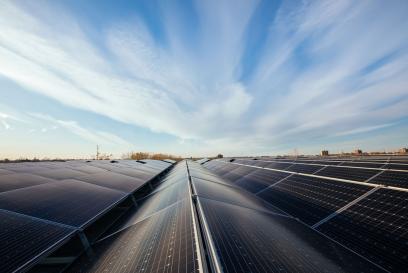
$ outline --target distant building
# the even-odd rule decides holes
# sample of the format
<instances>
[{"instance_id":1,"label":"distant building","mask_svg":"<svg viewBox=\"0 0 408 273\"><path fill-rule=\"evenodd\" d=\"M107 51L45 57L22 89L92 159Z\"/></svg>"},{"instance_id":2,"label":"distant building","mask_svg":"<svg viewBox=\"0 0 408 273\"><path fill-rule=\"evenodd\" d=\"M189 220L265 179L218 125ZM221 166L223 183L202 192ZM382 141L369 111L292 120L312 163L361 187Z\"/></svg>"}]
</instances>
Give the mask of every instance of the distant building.
<instances>
[{"instance_id":1,"label":"distant building","mask_svg":"<svg viewBox=\"0 0 408 273\"><path fill-rule=\"evenodd\" d=\"M218 158L223 158L223 155L222 154L218 154L217 157Z\"/></svg>"},{"instance_id":2,"label":"distant building","mask_svg":"<svg viewBox=\"0 0 408 273\"><path fill-rule=\"evenodd\" d=\"M354 152L355 155L362 155L363 153L361 149L356 149Z\"/></svg>"},{"instance_id":3,"label":"distant building","mask_svg":"<svg viewBox=\"0 0 408 273\"><path fill-rule=\"evenodd\" d=\"M327 150L322 150L320 154L322 155L320 156L328 156L329 155L329 151Z\"/></svg>"},{"instance_id":4,"label":"distant building","mask_svg":"<svg viewBox=\"0 0 408 273\"><path fill-rule=\"evenodd\" d=\"M407 154L408 152L408 148L401 148L400 150L399 148L399 153L402 154Z\"/></svg>"}]
</instances>

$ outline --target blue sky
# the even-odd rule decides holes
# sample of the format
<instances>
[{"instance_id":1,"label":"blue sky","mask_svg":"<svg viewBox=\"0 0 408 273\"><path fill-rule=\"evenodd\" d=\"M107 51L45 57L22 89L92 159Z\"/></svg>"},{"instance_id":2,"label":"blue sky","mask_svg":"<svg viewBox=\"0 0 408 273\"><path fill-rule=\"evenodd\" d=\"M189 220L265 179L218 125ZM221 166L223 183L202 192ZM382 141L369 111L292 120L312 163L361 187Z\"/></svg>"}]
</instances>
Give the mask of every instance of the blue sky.
<instances>
[{"instance_id":1,"label":"blue sky","mask_svg":"<svg viewBox=\"0 0 408 273\"><path fill-rule=\"evenodd\" d=\"M0 158L36 157L88 157L95 153L96 143L101 146L102 151L117 156L129 151L165 152L186 156L209 156L220 152L226 155L271 155L292 153L295 148L301 153L316 153L323 149L338 152L361 148L365 150L388 151L408 145L408 14L408 1L249 1L245 0L167 1L78 1L44 1L0 0Z\"/></svg>"}]
</instances>

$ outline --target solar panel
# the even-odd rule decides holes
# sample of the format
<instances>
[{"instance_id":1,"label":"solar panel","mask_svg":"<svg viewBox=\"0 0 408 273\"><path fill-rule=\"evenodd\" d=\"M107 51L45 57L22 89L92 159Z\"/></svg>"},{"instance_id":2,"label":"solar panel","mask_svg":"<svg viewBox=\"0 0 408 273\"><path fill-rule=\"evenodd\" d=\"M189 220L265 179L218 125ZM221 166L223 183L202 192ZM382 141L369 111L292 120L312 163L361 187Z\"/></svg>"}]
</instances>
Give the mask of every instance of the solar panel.
<instances>
[{"instance_id":1,"label":"solar panel","mask_svg":"<svg viewBox=\"0 0 408 273\"><path fill-rule=\"evenodd\" d=\"M292 163L285 163L275 162L271 162L269 163L263 167L268 168L283 170L287 169L288 167L292 165Z\"/></svg>"},{"instance_id":2,"label":"solar panel","mask_svg":"<svg viewBox=\"0 0 408 273\"><path fill-rule=\"evenodd\" d=\"M86 173L74 170L67 168L60 168L56 169L49 169L33 170L31 173L48 178L59 180L68 179L70 179L86 175Z\"/></svg>"},{"instance_id":3,"label":"solar panel","mask_svg":"<svg viewBox=\"0 0 408 273\"><path fill-rule=\"evenodd\" d=\"M194 239L195 237L190 206L190 202L185 201L177 204L175 208L165 210L101 241L92 247L94 254L92 258L84 255L68 269L68 272L78 273L93 272L119 272L123 273L146 272L165 272L190 273L199 272L199 257L197 251L197 243Z\"/></svg>"},{"instance_id":4,"label":"solar panel","mask_svg":"<svg viewBox=\"0 0 408 273\"><path fill-rule=\"evenodd\" d=\"M374 178L370 180L370 183L376 183L385 185L390 186L405 188L408 188L408 172L392 171L384 171L384 172Z\"/></svg>"},{"instance_id":5,"label":"solar panel","mask_svg":"<svg viewBox=\"0 0 408 273\"><path fill-rule=\"evenodd\" d=\"M408 266L408 192L398 191L386 189L379 189L370 195L341 213L327 222L318 227L318 230L388 270L392 272L405 272Z\"/></svg>"},{"instance_id":6,"label":"solar panel","mask_svg":"<svg viewBox=\"0 0 408 273\"><path fill-rule=\"evenodd\" d=\"M341 163L342 162L334 161L308 161L308 163L318 164L325 165L337 165Z\"/></svg>"},{"instance_id":7,"label":"solar panel","mask_svg":"<svg viewBox=\"0 0 408 273\"><path fill-rule=\"evenodd\" d=\"M234 183L243 176L244 176L253 172L257 170L258 169L250 167L244 166L238 166L240 167L236 168L231 171L227 173L222 176L223 178L232 182L233 183Z\"/></svg>"},{"instance_id":8,"label":"solar panel","mask_svg":"<svg viewBox=\"0 0 408 273\"><path fill-rule=\"evenodd\" d=\"M216 166L216 167L212 169L213 172L220 176L222 176L227 173L231 171L240 167L240 165L233 164L227 163L221 163L220 166Z\"/></svg>"},{"instance_id":9,"label":"solar panel","mask_svg":"<svg viewBox=\"0 0 408 273\"><path fill-rule=\"evenodd\" d=\"M135 162L127 164L124 164L120 162L118 163L101 162L97 161L95 162L93 161L89 163L93 166L114 172L134 177L136 177L140 176L141 172L143 172L149 175L154 176L154 175L159 173L161 171L159 171L155 168L149 167L151 166L145 166L148 164L142 164Z\"/></svg>"},{"instance_id":10,"label":"solar panel","mask_svg":"<svg viewBox=\"0 0 408 273\"><path fill-rule=\"evenodd\" d=\"M270 211L278 213L282 213L280 210L267 206L261 199L257 198L253 195L237 187L216 183L211 182L197 178L192 178L193 185L197 195L204 198L210 199L233 204L257 210L266 211Z\"/></svg>"},{"instance_id":11,"label":"solar panel","mask_svg":"<svg viewBox=\"0 0 408 273\"><path fill-rule=\"evenodd\" d=\"M215 174L204 170L200 170L195 168L190 168L190 175L193 177L202 179L218 183L225 184L230 184L229 181L224 180L219 177L219 176Z\"/></svg>"},{"instance_id":12,"label":"solar panel","mask_svg":"<svg viewBox=\"0 0 408 273\"><path fill-rule=\"evenodd\" d=\"M136 222L140 220L172 205L179 201L189 197L188 192L189 194L188 187L189 187L187 178L176 183L173 183L168 186L161 189L146 197L136 200L139 208L137 212L127 223L132 223Z\"/></svg>"},{"instance_id":13,"label":"solar panel","mask_svg":"<svg viewBox=\"0 0 408 273\"><path fill-rule=\"evenodd\" d=\"M317 171L318 170L323 168L323 166L317 165L312 165L298 164L294 164L285 170L295 172L302 173L311 174Z\"/></svg>"},{"instance_id":14,"label":"solar panel","mask_svg":"<svg viewBox=\"0 0 408 273\"><path fill-rule=\"evenodd\" d=\"M380 170L368 169L353 168L341 167L332 167L330 166L316 173L316 175L344 179L363 182L380 172Z\"/></svg>"},{"instance_id":15,"label":"solar panel","mask_svg":"<svg viewBox=\"0 0 408 273\"><path fill-rule=\"evenodd\" d=\"M223 272L231 273L254 272L252 273L265 272L271 273L278 272L379 272L378 268L373 265L302 224L292 219L279 216L275 216L224 203L199 198L209 229L220 265Z\"/></svg>"},{"instance_id":16,"label":"solar panel","mask_svg":"<svg viewBox=\"0 0 408 273\"><path fill-rule=\"evenodd\" d=\"M57 182L56 181L51 179L42 177L40 176L27 174L23 174L19 173L20 174L13 173L15 174L12 174L0 176L0 192L4 192L17 189L22 188L53 182Z\"/></svg>"},{"instance_id":17,"label":"solar panel","mask_svg":"<svg viewBox=\"0 0 408 273\"><path fill-rule=\"evenodd\" d=\"M62 242L73 234L74 230L34 219L33 218L8 212L0 209L0 271L3 273L22 271L27 266L31 263L36 261L42 255L46 254L57 245Z\"/></svg>"},{"instance_id":18,"label":"solar panel","mask_svg":"<svg viewBox=\"0 0 408 273\"><path fill-rule=\"evenodd\" d=\"M289 173L279 172L270 170L258 169L253 172L242 177L236 181L235 185L239 186L253 193L256 193L290 175Z\"/></svg>"},{"instance_id":19,"label":"solar panel","mask_svg":"<svg viewBox=\"0 0 408 273\"><path fill-rule=\"evenodd\" d=\"M76 178L78 180L93 184L100 186L103 186L108 188L115 189L125 192L129 193L134 191L143 185L147 181L151 178L145 175L142 172L140 177L132 177L112 172L107 171L103 171L98 173L90 174Z\"/></svg>"},{"instance_id":20,"label":"solar panel","mask_svg":"<svg viewBox=\"0 0 408 273\"><path fill-rule=\"evenodd\" d=\"M67 167L76 171L82 172L88 174L92 174L102 172L106 170L101 168L100 168L89 165L87 165L84 163L81 163L77 164L69 164Z\"/></svg>"},{"instance_id":21,"label":"solar panel","mask_svg":"<svg viewBox=\"0 0 408 273\"><path fill-rule=\"evenodd\" d=\"M253 166L264 167L270 163L271 162L260 160L243 160L243 162L240 162L240 163Z\"/></svg>"},{"instance_id":22,"label":"solar panel","mask_svg":"<svg viewBox=\"0 0 408 273\"><path fill-rule=\"evenodd\" d=\"M51 169L49 168L39 166L35 166L22 163L18 163L8 166L3 166L3 168L9 171L17 173L27 173L34 174L38 172L44 171L48 171Z\"/></svg>"},{"instance_id":23,"label":"solar panel","mask_svg":"<svg viewBox=\"0 0 408 273\"><path fill-rule=\"evenodd\" d=\"M388 164L387 166L386 164L386 168L390 169L403 170L408 170L408 164Z\"/></svg>"},{"instance_id":24,"label":"solar panel","mask_svg":"<svg viewBox=\"0 0 408 273\"><path fill-rule=\"evenodd\" d=\"M2 193L0 195L0 209L4 209L32 216L79 227L84 225L89 221L117 202L123 199L127 195L122 192L74 180L66 180L53 183L49 183Z\"/></svg>"},{"instance_id":25,"label":"solar panel","mask_svg":"<svg viewBox=\"0 0 408 273\"><path fill-rule=\"evenodd\" d=\"M310 225L316 223L371 189L371 187L357 184L347 183L330 180L298 175L293 175L260 193L259 196L276 207L281 209L291 215Z\"/></svg>"},{"instance_id":26,"label":"solar panel","mask_svg":"<svg viewBox=\"0 0 408 273\"><path fill-rule=\"evenodd\" d=\"M144 159L143 162L145 162L147 166L154 168L158 170L163 170L170 166L171 164L171 163L158 160L156 160Z\"/></svg>"},{"instance_id":27,"label":"solar panel","mask_svg":"<svg viewBox=\"0 0 408 273\"><path fill-rule=\"evenodd\" d=\"M0 170L0 176L5 175L14 174L14 172L9 170L1 169Z\"/></svg>"}]
</instances>

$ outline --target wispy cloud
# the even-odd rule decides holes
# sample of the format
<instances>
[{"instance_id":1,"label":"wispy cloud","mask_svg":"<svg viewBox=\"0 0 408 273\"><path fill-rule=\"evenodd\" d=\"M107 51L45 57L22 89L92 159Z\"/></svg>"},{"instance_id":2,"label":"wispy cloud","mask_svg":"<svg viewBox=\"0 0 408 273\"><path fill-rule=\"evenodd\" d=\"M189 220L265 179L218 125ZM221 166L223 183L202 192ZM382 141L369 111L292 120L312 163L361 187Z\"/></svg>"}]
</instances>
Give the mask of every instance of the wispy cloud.
<instances>
[{"instance_id":1,"label":"wispy cloud","mask_svg":"<svg viewBox=\"0 0 408 273\"><path fill-rule=\"evenodd\" d=\"M114 134L108 132L100 131L94 131L83 127L79 125L76 121L68 120L63 120L57 119L48 115L41 114L37 113L30 113L30 116L53 124L49 129L45 127L40 130L43 134L51 130L55 130L59 127L63 128L69 132L78 136L85 140L90 142L94 144L101 144L116 145L128 148L130 149L133 145L127 141L120 137Z\"/></svg>"},{"instance_id":2,"label":"wispy cloud","mask_svg":"<svg viewBox=\"0 0 408 273\"><path fill-rule=\"evenodd\" d=\"M196 21L188 22L181 14L181 7L162 4L159 8L164 29L164 41L159 42L152 30L142 17L134 17L107 24L97 33L79 23L84 21L54 3L45 2L35 5L20 1L1 1L0 6L0 74L29 90L44 95L68 106L96 113L121 122L147 128L155 132L170 134L184 140L199 140L221 148L228 144L233 149L244 149L260 150L290 141L344 136L393 123L408 116L408 34L407 5L402 1L393 1L386 4L380 1L303 1L299 3L284 1L272 15L265 44L259 46L260 56L251 75L242 75L245 66L244 55L249 43L248 35L256 26L256 14L260 1L194 1L192 12ZM56 125L90 141L108 141L124 145L130 144L117 136L102 132L94 133L73 122L54 119ZM194 32L187 25L194 24ZM4 127L5 119L0 117Z\"/></svg>"}]
</instances>

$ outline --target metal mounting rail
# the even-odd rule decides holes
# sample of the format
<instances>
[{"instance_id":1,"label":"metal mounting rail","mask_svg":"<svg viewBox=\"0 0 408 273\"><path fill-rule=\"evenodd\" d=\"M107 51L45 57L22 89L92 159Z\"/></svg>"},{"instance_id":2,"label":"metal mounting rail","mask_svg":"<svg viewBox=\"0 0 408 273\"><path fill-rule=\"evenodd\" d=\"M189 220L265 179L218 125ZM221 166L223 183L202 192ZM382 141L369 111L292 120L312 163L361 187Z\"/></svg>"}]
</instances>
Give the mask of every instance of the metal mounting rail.
<instances>
[{"instance_id":1,"label":"metal mounting rail","mask_svg":"<svg viewBox=\"0 0 408 273\"><path fill-rule=\"evenodd\" d=\"M200 241L198 235L198 231L200 227L197 222L198 222L198 219L196 219L196 211L194 208L193 200L195 192L193 193L191 177L189 171L188 165L186 160L186 166L188 177L188 188L190 196L189 200L192 217L193 226L194 232L194 238L196 242L196 252L197 250L199 272L203 273L204 272L204 268L203 257L201 253L203 249L202 244L200 244Z\"/></svg>"},{"instance_id":2,"label":"metal mounting rail","mask_svg":"<svg viewBox=\"0 0 408 273\"><path fill-rule=\"evenodd\" d=\"M197 226L200 230L203 238L203 243L205 243L209 266L211 268L211 272L217 273L221 273L223 272L221 268L219 259L215 249L214 242L209 229L199 198L197 198L196 191L190 175L189 168L186 160L186 166L188 174L189 184L189 188L192 200L194 200L194 206L196 210L198 218L197 220L198 224Z\"/></svg>"}]
</instances>

